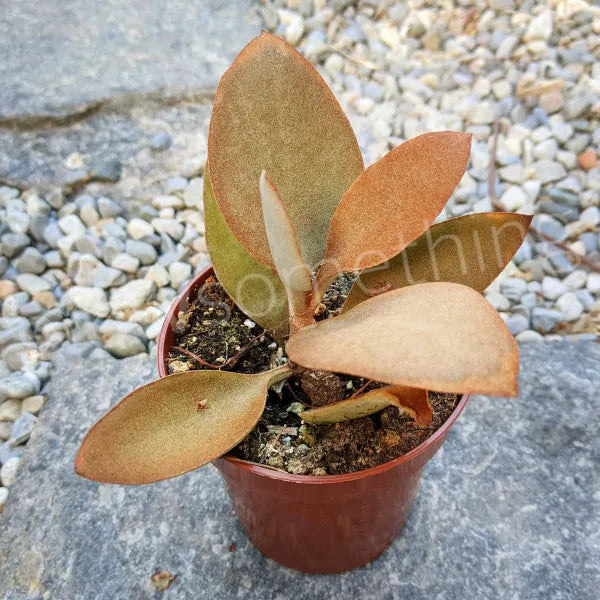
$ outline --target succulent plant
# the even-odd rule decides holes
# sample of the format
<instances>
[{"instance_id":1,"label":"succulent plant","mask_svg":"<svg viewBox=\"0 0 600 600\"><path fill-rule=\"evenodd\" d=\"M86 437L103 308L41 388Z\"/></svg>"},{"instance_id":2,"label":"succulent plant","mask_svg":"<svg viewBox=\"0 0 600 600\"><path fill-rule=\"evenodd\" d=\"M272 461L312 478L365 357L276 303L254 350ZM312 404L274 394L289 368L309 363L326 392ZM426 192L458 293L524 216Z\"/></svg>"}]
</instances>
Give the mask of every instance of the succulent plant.
<instances>
[{"instance_id":1,"label":"succulent plant","mask_svg":"<svg viewBox=\"0 0 600 600\"><path fill-rule=\"evenodd\" d=\"M217 370L191 371L170 375L133 391L91 428L83 442L75 463L78 474L98 481L130 484L151 482L187 472L229 452L255 427L264 409L269 388L304 369L364 377L384 383L384 387L303 412L300 416L308 423L337 422L370 414L393 405L413 416L420 426L431 422L428 390L513 396L517 394L518 347L503 321L481 293L504 268L525 237L531 217L512 213L479 213L432 225L462 177L469 160L471 140L469 134L453 132L427 133L402 144L365 170L358 145L347 118L322 78L296 50L273 35L263 33L244 48L219 83L210 125L204 195L207 244L216 276L236 304L252 319L284 341L289 362L267 372L249 375ZM314 314L329 285L342 273L360 272L339 316L315 322Z\"/></svg>"}]
</instances>

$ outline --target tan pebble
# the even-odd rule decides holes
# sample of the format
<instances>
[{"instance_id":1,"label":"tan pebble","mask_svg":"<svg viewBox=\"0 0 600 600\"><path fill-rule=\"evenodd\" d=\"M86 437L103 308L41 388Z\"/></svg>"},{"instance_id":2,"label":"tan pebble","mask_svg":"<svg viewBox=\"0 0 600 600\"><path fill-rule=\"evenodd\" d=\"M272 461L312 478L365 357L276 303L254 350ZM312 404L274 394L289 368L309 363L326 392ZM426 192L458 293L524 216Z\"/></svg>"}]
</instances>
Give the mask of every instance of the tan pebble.
<instances>
[{"instance_id":1,"label":"tan pebble","mask_svg":"<svg viewBox=\"0 0 600 600\"><path fill-rule=\"evenodd\" d=\"M0 422L0 440L4 441L9 439L12 433L12 424L9 422Z\"/></svg>"},{"instance_id":2,"label":"tan pebble","mask_svg":"<svg viewBox=\"0 0 600 600\"><path fill-rule=\"evenodd\" d=\"M0 405L0 422L13 422L20 416L21 412L21 401L16 399L7 399L4 403Z\"/></svg>"},{"instance_id":3,"label":"tan pebble","mask_svg":"<svg viewBox=\"0 0 600 600\"><path fill-rule=\"evenodd\" d=\"M43 395L36 395L23 399L21 406L21 413L25 413L27 412L32 414L37 415L46 401L46 397Z\"/></svg>"},{"instance_id":4,"label":"tan pebble","mask_svg":"<svg viewBox=\"0 0 600 600\"><path fill-rule=\"evenodd\" d=\"M597 156L595 150L591 148L578 155L578 161L581 167L586 171L588 171L596 167L598 164Z\"/></svg>"},{"instance_id":5,"label":"tan pebble","mask_svg":"<svg viewBox=\"0 0 600 600\"><path fill-rule=\"evenodd\" d=\"M195 252L206 253L207 251L206 242L204 237L197 237L192 243L192 248L193 248Z\"/></svg>"},{"instance_id":6,"label":"tan pebble","mask_svg":"<svg viewBox=\"0 0 600 600\"><path fill-rule=\"evenodd\" d=\"M35 294L34 293L33 300L38 302L47 309L50 309L54 307L58 304L58 301L54 295L51 291L43 291Z\"/></svg>"},{"instance_id":7,"label":"tan pebble","mask_svg":"<svg viewBox=\"0 0 600 600\"><path fill-rule=\"evenodd\" d=\"M18 291L18 287L16 283L10 280L0 280L0 299L4 300L4 299Z\"/></svg>"}]
</instances>

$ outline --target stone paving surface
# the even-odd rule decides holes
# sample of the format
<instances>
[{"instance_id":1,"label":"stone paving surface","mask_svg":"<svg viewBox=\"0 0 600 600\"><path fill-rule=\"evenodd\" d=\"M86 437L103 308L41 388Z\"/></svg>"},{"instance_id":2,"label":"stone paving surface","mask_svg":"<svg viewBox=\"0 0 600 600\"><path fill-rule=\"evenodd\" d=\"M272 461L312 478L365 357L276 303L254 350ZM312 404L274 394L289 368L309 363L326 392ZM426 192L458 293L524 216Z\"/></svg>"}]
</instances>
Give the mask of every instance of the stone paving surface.
<instances>
[{"instance_id":1,"label":"stone paving surface","mask_svg":"<svg viewBox=\"0 0 600 600\"><path fill-rule=\"evenodd\" d=\"M73 457L86 428L127 391L155 377L149 361L141 357L93 362L73 361L59 354L48 400L26 454L0 524L0 589L7 600L58 598L122 600L163 597L152 590L150 576L161 569L177 575L164 598L204 600L311 598L409 599L524 598L531 600L595 600L600 583L600 547L598 543L600 488L600 420L595 401L600 384L600 349L595 343L531 343L522 347L521 396L516 400L476 397L471 400L442 450L428 465L416 503L403 534L382 557L366 567L338 576L310 576L288 570L263 557L248 541L232 513L223 483L212 466L170 481L139 487L101 485L78 478L73 472Z\"/></svg>"},{"instance_id":2,"label":"stone paving surface","mask_svg":"<svg viewBox=\"0 0 600 600\"><path fill-rule=\"evenodd\" d=\"M163 97L214 90L221 75L248 39L255 36L262 22L251 0L198 0L193 2L174 0L165 3L147 0L90 2L85 0L71 0L67 2L37 2L30 0L19 0L3 6L0 24L0 54L3 58L0 64L0 121L68 117L93 108L96 103L127 94L159 94Z\"/></svg>"}]
</instances>

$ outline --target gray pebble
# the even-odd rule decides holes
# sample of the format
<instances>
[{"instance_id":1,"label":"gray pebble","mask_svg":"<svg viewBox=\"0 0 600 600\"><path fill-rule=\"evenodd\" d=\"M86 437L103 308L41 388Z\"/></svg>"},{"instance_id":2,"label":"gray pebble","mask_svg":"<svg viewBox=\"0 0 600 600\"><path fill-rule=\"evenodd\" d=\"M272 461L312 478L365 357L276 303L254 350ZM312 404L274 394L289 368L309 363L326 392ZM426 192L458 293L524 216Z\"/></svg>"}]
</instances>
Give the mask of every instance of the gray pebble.
<instances>
[{"instance_id":1,"label":"gray pebble","mask_svg":"<svg viewBox=\"0 0 600 600\"><path fill-rule=\"evenodd\" d=\"M105 263L110 264L115 257L121 252L125 251L125 243L121 240L116 237L108 237L103 247L102 256Z\"/></svg>"},{"instance_id":2,"label":"gray pebble","mask_svg":"<svg viewBox=\"0 0 600 600\"><path fill-rule=\"evenodd\" d=\"M187 186L188 182L186 178L182 177L171 177L167 179L164 190L166 194L173 194L177 192L183 192Z\"/></svg>"},{"instance_id":3,"label":"gray pebble","mask_svg":"<svg viewBox=\"0 0 600 600\"><path fill-rule=\"evenodd\" d=\"M22 305L19 310L19 314L25 317L30 318L38 316L44 313L45 309L39 302L35 301L31 301Z\"/></svg>"},{"instance_id":4,"label":"gray pebble","mask_svg":"<svg viewBox=\"0 0 600 600\"><path fill-rule=\"evenodd\" d=\"M543 278L542 285L542 292L543 296L549 300L555 300L568 291L568 289L565 283L559 279L551 276L547 276Z\"/></svg>"},{"instance_id":5,"label":"gray pebble","mask_svg":"<svg viewBox=\"0 0 600 600\"><path fill-rule=\"evenodd\" d=\"M104 336L111 336L114 334L123 334L136 336L142 340L146 339L144 331L140 324L132 322L114 320L112 319L107 319L99 325L99 333Z\"/></svg>"},{"instance_id":6,"label":"gray pebble","mask_svg":"<svg viewBox=\"0 0 600 600\"><path fill-rule=\"evenodd\" d=\"M516 338L518 342L522 343L535 342L543 340L544 338L539 332L531 330L525 330L517 334Z\"/></svg>"},{"instance_id":7,"label":"gray pebble","mask_svg":"<svg viewBox=\"0 0 600 600\"><path fill-rule=\"evenodd\" d=\"M574 271L575 267L574 266L564 253L555 250L548 253L548 257L558 275L566 275Z\"/></svg>"},{"instance_id":8,"label":"gray pebble","mask_svg":"<svg viewBox=\"0 0 600 600\"><path fill-rule=\"evenodd\" d=\"M13 294L5 299L2 304L2 317L17 317L19 314L20 308L30 300L30 296L25 292L20 292Z\"/></svg>"},{"instance_id":9,"label":"gray pebble","mask_svg":"<svg viewBox=\"0 0 600 600\"><path fill-rule=\"evenodd\" d=\"M120 288L114 288L111 292L110 307L114 315L121 311L134 310L140 308L154 296L156 292L156 285L153 281L146 279L132 280Z\"/></svg>"},{"instance_id":10,"label":"gray pebble","mask_svg":"<svg viewBox=\"0 0 600 600\"><path fill-rule=\"evenodd\" d=\"M18 254L22 249L28 246L31 242L30 238L25 233L5 233L1 239L1 250L3 255L8 258L11 258Z\"/></svg>"},{"instance_id":11,"label":"gray pebble","mask_svg":"<svg viewBox=\"0 0 600 600\"><path fill-rule=\"evenodd\" d=\"M537 214L532 221L532 226L538 229L553 239L559 241L566 239L567 235L564 225L554 217L544 214Z\"/></svg>"},{"instance_id":12,"label":"gray pebble","mask_svg":"<svg viewBox=\"0 0 600 600\"><path fill-rule=\"evenodd\" d=\"M567 175L566 171L562 164L547 159L543 159L535 162L533 166L536 175L536 179L540 180L543 184L557 181L563 178Z\"/></svg>"},{"instance_id":13,"label":"gray pebble","mask_svg":"<svg viewBox=\"0 0 600 600\"><path fill-rule=\"evenodd\" d=\"M97 348L101 347L101 343L98 341L91 341L73 343L67 342L62 345L55 356L55 360L71 360L79 358L86 358Z\"/></svg>"},{"instance_id":14,"label":"gray pebble","mask_svg":"<svg viewBox=\"0 0 600 600\"><path fill-rule=\"evenodd\" d=\"M37 417L30 413L24 412L14 423L11 437L7 443L13 448L28 441L30 436L37 421Z\"/></svg>"},{"instance_id":15,"label":"gray pebble","mask_svg":"<svg viewBox=\"0 0 600 600\"><path fill-rule=\"evenodd\" d=\"M93 273L91 284L94 287L105 289L122 285L126 283L127 279L126 275L121 271L115 268L102 265L101 264Z\"/></svg>"},{"instance_id":16,"label":"gray pebble","mask_svg":"<svg viewBox=\"0 0 600 600\"><path fill-rule=\"evenodd\" d=\"M563 320L571 322L572 321L576 321L581 315L583 313L584 307L578 299L574 292L567 292L558 299L556 303L562 314Z\"/></svg>"},{"instance_id":17,"label":"gray pebble","mask_svg":"<svg viewBox=\"0 0 600 600\"><path fill-rule=\"evenodd\" d=\"M510 303L508 299L504 295L499 292L495 291L490 291L486 293L486 299L496 310L501 311L505 311L509 309Z\"/></svg>"},{"instance_id":18,"label":"gray pebble","mask_svg":"<svg viewBox=\"0 0 600 600\"><path fill-rule=\"evenodd\" d=\"M122 163L117 159L111 159L99 158L93 160L90 164L88 173L91 178L101 181L114 182L118 181L121 175L122 169Z\"/></svg>"},{"instance_id":19,"label":"gray pebble","mask_svg":"<svg viewBox=\"0 0 600 600\"><path fill-rule=\"evenodd\" d=\"M90 354L88 358L91 360L104 360L108 358L112 359L113 358L111 354L107 352L104 348L95 348Z\"/></svg>"},{"instance_id":20,"label":"gray pebble","mask_svg":"<svg viewBox=\"0 0 600 600\"><path fill-rule=\"evenodd\" d=\"M529 327L529 319L523 315L519 314L514 314L507 318L505 322L507 327L511 333L515 336L523 331L527 330Z\"/></svg>"},{"instance_id":21,"label":"gray pebble","mask_svg":"<svg viewBox=\"0 0 600 600\"><path fill-rule=\"evenodd\" d=\"M503 296L508 299L513 301L518 302L527 289L527 284L523 279L512 277L503 279L500 284L500 289Z\"/></svg>"},{"instance_id":22,"label":"gray pebble","mask_svg":"<svg viewBox=\"0 0 600 600\"><path fill-rule=\"evenodd\" d=\"M593 295L586 289L579 289L574 292L576 296L579 301L584 307L585 311L590 311L597 303L597 302Z\"/></svg>"},{"instance_id":23,"label":"gray pebble","mask_svg":"<svg viewBox=\"0 0 600 600\"><path fill-rule=\"evenodd\" d=\"M103 245L101 240L91 235L86 234L77 238L75 241L75 249L79 252L86 254L90 254L99 258L102 256L103 249Z\"/></svg>"},{"instance_id":24,"label":"gray pebble","mask_svg":"<svg viewBox=\"0 0 600 600\"><path fill-rule=\"evenodd\" d=\"M148 243L143 241L127 239L126 244L126 252L140 261L142 265L150 265L157 261L157 253L154 247Z\"/></svg>"},{"instance_id":25,"label":"gray pebble","mask_svg":"<svg viewBox=\"0 0 600 600\"><path fill-rule=\"evenodd\" d=\"M561 312L555 310L551 310L543 307L536 307L532 309L531 319L533 328L537 331L543 333L548 333L554 329L563 319Z\"/></svg>"},{"instance_id":26,"label":"gray pebble","mask_svg":"<svg viewBox=\"0 0 600 600\"><path fill-rule=\"evenodd\" d=\"M22 273L32 273L36 275L43 273L46 269L46 262L40 251L36 248L31 247L25 249L23 252L14 262L15 267Z\"/></svg>"},{"instance_id":27,"label":"gray pebble","mask_svg":"<svg viewBox=\"0 0 600 600\"><path fill-rule=\"evenodd\" d=\"M143 342L137 336L120 333L117 333L110 336L105 343L105 348L114 356L118 358L123 358L146 352L146 348Z\"/></svg>"},{"instance_id":28,"label":"gray pebble","mask_svg":"<svg viewBox=\"0 0 600 600\"><path fill-rule=\"evenodd\" d=\"M122 209L120 205L116 202L106 197L103 196L98 198L97 202L100 215L104 218L109 218L118 216L122 213Z\"/></svg>"},{"instance_id":29,"label":"gray pebble","mask_svg":"<svg viewBox=\"0 0 600 600\"><path fill-rule=\"evenodd\" d=\"M14 373L7 376L0 378L0 402L10 398L19 399L34 395L39 391L39 386L36 390L35 380L20 373Z\"/></svg>"},{"instance_id":30,"label":"gray pebble","mask_svg":"<svg viewBox=\"0 0 600 600\"><path fill-rule=\"evenodd\" d=\"M575 194L556 187L549 187L545 189L545 193L553 200L559 202L563 202L569 205L569 206L577 208L579 203L578 196Z\"/></svg>"},{"instance_id":31,"label":"gray pebble","mask_svg":"<svg viewBox=\"0 0 600 600\"><path fill-rule=\"evenodd\" d=\"M0 483L8 488L14 482L20 459L24 452L24 447L13 447L7 442L0 445L0 465L2 465L2 469L0 469Z\"/></svg>"},{"instance_id":32,"label":"gray pebble","mask_svg":"<svg viewBox=\"0 0 600 600\"><path fill-rule=\"evenodd\" d=\"M172 142L172 138L168 133L163 131L153 135L149 140L148 144L151 149L155 151L162 151L167 149L171 146Z\"/></svg>"}]
</instances>

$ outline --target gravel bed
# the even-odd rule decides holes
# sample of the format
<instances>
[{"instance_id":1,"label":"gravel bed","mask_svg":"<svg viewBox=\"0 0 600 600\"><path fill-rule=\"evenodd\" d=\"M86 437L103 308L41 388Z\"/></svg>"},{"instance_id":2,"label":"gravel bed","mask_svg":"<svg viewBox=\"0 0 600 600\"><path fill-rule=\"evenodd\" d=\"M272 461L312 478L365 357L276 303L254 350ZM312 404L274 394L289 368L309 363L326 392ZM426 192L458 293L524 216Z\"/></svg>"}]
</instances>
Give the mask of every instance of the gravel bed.
<instances>
[{"instance_id":1,"label":"gravel bed","mask_svg":"<svg viewBox=\"0 0 600 600\"><path fill-rule=\"evenodd\" d=\"M317 66L347 110L369 165L404 140L428 131L451 129L473 133L472 158L467 172L440 218L493 210L488 185L494 123L498 122L495 193L498 203L507 210L533 214L536 229L562 246L531 234L503 274L485 293L520 342L543 338L597 341L600 321L600 275L585 262L600 265L600 169L598 165L600 129L600 8L582 1L542 3L501 0L456 3L290 0L261 5L266 26L295 45ZM207 263L202 212L202 166L205 157L198 157L193 166L183 164L178 174L162 182L162 191L149 202L128 203L128 210L112 198L108 184L104 196L49 190L0 188L0 512L17 473L19 461L43 405L53 354L58 348L74 357L97 358L153 354L165 313L181 287ZM168 153L171 141L167 134L156 134L147 141L151 151ZM81 168L83 157L75 152L64 165L76 173Z\"/></svg>"}]
</instances>

